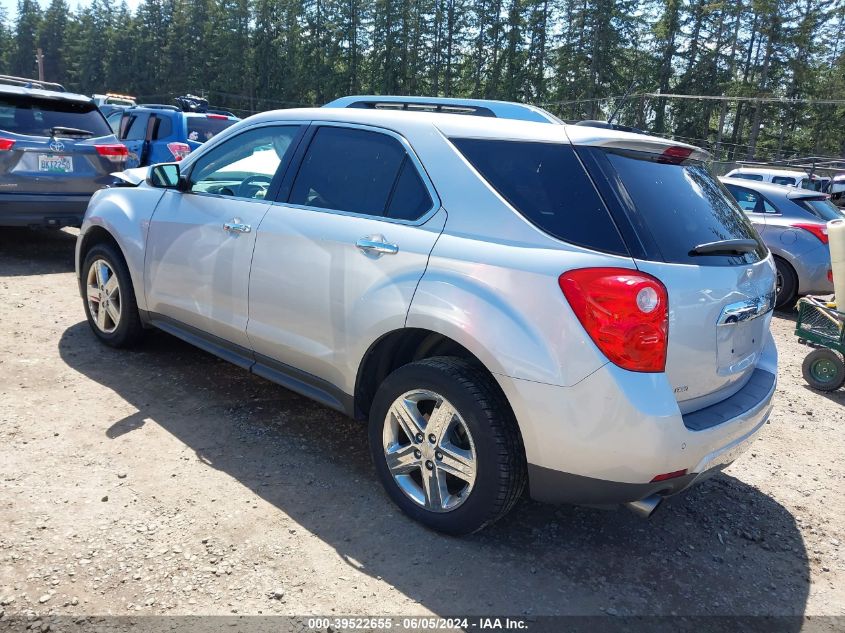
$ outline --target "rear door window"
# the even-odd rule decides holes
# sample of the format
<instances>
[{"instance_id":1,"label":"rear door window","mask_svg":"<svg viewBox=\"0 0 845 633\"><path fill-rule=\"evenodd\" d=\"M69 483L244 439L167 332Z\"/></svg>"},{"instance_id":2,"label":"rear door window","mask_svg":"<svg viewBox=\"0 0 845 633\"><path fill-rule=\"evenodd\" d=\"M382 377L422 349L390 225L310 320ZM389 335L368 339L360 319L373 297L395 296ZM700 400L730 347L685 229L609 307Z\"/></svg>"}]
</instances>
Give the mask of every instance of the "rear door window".
<instances>
[{"instance_id":1,"label":"rear door window","mask_svg":"<svg viewBox=\"0 0 845 633\"><path fill-rule=\"evenodd\" d=\"M767 251L746 215L741 210L731 195L701 162L692 160L674 161L657 154L636 151L590 148L585 150L600 158L598 164L603 164L616 176L610 179L622 192L617 198L624 201L624 209L644 244L646 258L673 263L704 265L735 265L753 263L766 257ZM727 240L750 240L756 240L759 246L755 251L738 255L697 255L690 253L696 246Z\"/></svg>"},{"instance_id":2,"label":"rear door window","mask_svg":"<svg viewBox=\"0 0 845 633\"><path fill-rule=\"evenodd\" d=\"M16 134L51 137L53 128L61 127L83 130L90 133L92 137L108 136L112 133L106 121L94 103L48 99L10 95L3 95L0 99L0 129Z\"/></svg>"},{"instance_id":3,"label":"rear door window","mask_svg":"<svg viewBox=\"0 0 845 633\"><path fill-rule=\"evenodd\" d=\"M726 189L730 192L742 210L746 212L775 214L779 211L760 194L751 190L731 184L725 184Z\"/></svg>"},{"instance_id":4,"label":"rear door window","mask_svg":"<svg viewBox=\"0 0 845 633\"><path fill-rule=\"evenodd\" d=\"M130 114L128 120L126 123L121 138L127 140L145 140L146 136L146 128L149 117L149 113L141 113Z\"/></svg>"},{"instance_id":5,"label":"rear door window","mask_svg":"<svg viewBox=\"0 0 845 633\"><path fill-rule=\"evenodd\" d=\"M411 161L406 161L407 153L401 143L393 136L373 131L333 126L325 126L318 129L309 146L292 187L289 203L374 216L387 216L402 219L416 219L432 206L426 190L420 190L419 178ZM404 171L407 164L412 171Z\"/></svg>"},{"instance_id":6,"label":"rear door window","mask_svg":"<svg viewBox=\"0 0 845 633\"><path fill-rule=\"evenodd\" d=\"M795 178L790 177L778 176L774 176L771 183L780 185L793 186L795 185Z\"/></svg>"},{"instance_id":7,"label":"rear door window","mask_svg":"<svg viewBox=\"0 0 845 633\"><path fill-rule=\"evenodd\" d=\"M450 140L488 183L518 212L538 228L560 240L595 250L628 255L628 251L608 211L571 145L556 143L454 138Z\"/></svg>"}]
</instances>

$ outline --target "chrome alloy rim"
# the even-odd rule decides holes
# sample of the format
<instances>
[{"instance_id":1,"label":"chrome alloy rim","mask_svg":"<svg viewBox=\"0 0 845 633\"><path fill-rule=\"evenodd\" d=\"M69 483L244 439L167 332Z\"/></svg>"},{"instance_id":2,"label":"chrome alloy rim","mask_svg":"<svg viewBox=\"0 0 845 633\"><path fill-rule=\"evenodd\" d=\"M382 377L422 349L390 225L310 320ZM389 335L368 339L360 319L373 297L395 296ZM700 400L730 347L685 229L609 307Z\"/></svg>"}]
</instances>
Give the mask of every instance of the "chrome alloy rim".
<instances>
[{"instance_id":1,"label":"chrome alloy rim","mask_svg":"<svg viewBox=\"0 0 845 633\"><path fill-rule=\"evenodd\" d=\"M94 322L100 331L107 334L114 332L119 325L121 314L121 297L119 283L116 275L110 265L104 259L98 259L89 267L86 282L86 293L89 311Z\"/></svg>"},{"instance_id":2,"label":"chrome alloy rim","mask_svg":"<svg viewBox=\"0 0 845 633\"><path fill-rule=\"evenodd\" d=\"M418 505L433 512L447 512L455 509L465 502L471 492L476 479L477 461L475 446L467 425L457 411L443 396L427 390L413 390L402 395L393 402L384 421L383 434L383 446L386 463L395 481L404 494Z\"/></svg>"}]
</instances>

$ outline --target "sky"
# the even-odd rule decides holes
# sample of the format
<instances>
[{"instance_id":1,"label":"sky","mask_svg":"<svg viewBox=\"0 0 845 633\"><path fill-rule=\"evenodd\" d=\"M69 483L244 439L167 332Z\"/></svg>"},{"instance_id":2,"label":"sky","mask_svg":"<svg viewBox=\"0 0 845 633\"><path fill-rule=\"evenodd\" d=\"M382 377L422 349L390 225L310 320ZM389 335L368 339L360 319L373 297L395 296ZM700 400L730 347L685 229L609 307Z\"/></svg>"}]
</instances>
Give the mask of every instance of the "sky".
<instances>
[{"instance_id":1,"label":"sky","mask_svg":"<svg viewBox=\"0 0 845 633\"><path fill-rule=\"evenodd\" d=\"M5 9L9 20L13 20L16 14L17 0L0 0L0 7ZM72 10L76 10L81 6L87 6L88 2L83 0L67 0ZM141 0L126 0L128 6L133 12L140 3ZM38 0L43 9L49 5L49 0ZM112 0L116 5L119 4L120 0Z\"/></svg>"}]
</instances>

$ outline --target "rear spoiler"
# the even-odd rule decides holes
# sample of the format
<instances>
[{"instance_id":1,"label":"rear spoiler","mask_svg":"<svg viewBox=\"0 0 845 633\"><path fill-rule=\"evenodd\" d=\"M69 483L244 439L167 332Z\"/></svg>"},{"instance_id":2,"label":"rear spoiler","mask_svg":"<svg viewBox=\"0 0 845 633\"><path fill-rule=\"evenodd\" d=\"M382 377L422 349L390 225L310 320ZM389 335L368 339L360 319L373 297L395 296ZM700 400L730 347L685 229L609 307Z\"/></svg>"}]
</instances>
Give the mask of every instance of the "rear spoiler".
<instances>
[{"instance_id":1,"label":"rear spoiler","mask_svg":"<svg viewBox=\"0 0 845 633\"><path fill-rule=\"evenodd\" d=\"M705 150L695 146L658 137L584 125L566 125L566 132L572 144L580 146L591 146L610 149L636 151L665 156L670 159L690 159L702 161L708 161L712 159L711 154Z\"/></svg>"},{"instance_id":2,"label":"rear spoiler","mask_svg":"<svg viewBox=\"0 0 845 633\"><path fill-rule=\"evenodd\" d=\"M805 199L812 198L817 199L822 198L826 199L831 198L829 194L819 191L804 189L793 186L794 187L789 187L791 191L785 195L789 199Z\"/></svg>"}]
</instances>

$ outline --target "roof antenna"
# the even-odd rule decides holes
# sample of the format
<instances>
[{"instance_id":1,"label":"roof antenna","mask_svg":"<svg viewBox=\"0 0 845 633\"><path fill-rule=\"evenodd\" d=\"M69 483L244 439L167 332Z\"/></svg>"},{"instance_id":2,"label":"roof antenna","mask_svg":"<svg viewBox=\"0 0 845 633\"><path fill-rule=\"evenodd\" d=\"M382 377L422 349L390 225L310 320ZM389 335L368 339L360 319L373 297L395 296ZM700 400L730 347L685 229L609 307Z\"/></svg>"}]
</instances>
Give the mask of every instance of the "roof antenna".
<instances>
[{"instance_id":1,"label":"roof antenna","mask_svg":"<svg viewBox=\"0 0 845 633\"><path fill-rule=\"evenodd\" d=\"M625 93L620 100L618 105L616 105L614 110L610 116L607 121L608 124L612 124L618 113L621 108L622 104L628 98L635 87L637 82L636 78L632 80L632 81Z\"/></svg>"}]
</instances>

